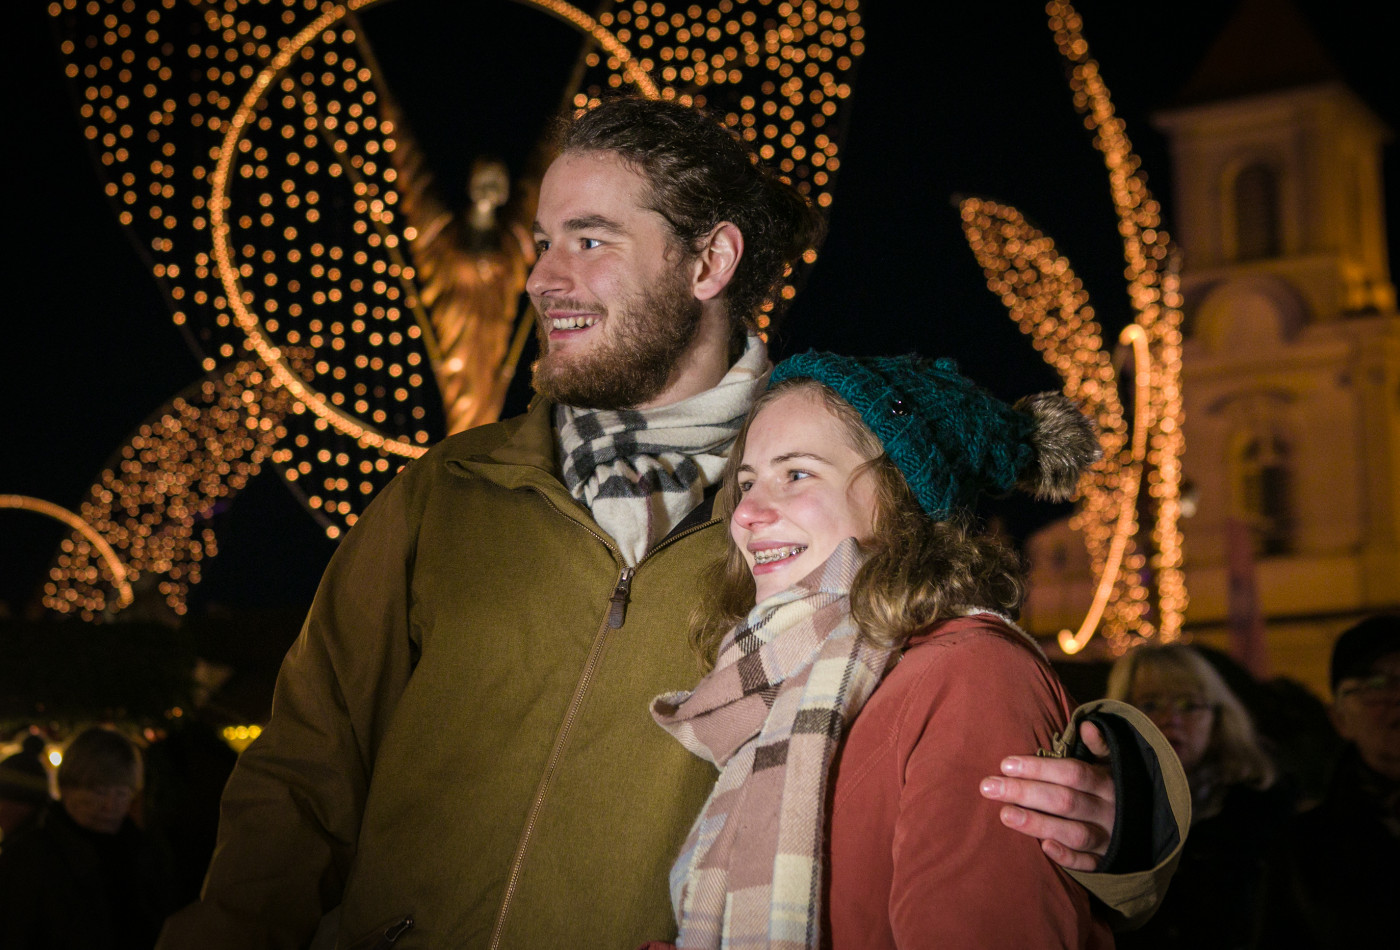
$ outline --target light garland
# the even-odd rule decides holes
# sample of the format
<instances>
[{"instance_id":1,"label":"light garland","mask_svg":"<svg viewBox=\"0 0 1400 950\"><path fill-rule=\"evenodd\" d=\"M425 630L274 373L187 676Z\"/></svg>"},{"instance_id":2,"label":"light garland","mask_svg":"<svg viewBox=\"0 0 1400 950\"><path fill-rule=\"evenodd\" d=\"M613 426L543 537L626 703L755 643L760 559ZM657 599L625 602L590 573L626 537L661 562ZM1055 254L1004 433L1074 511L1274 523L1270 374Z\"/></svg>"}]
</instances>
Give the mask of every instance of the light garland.
<instances>
[{"instance_id":1,"label":"light garland","mask_svg":"<svg viewBox=\"0 0 1400 950\"><path fill-rule=\"evenodd\" d=\"M201 561L217 553L216 538L206 522L253 477L285 433L286 397L280 390L264 391L263 369L256 362L244 360L193 385L143 422L105 468L80 509L82 518L103 542L97 546L89 536L65 540L44 587L43 604L60 613L76 613L86 620L132 603L128 595L113 605L93 572L94 548L117 557L132 584L147 575L158 578L154 588L175 613L184 614L188 589L202 579Z\"/></svg>"},{"instance_id":2,"label":"light garland","mask_svg":"<svg viewBox=\"0 0 1400 950\"><path fill-rule=\"evenodd\" d=\"M1116 375L1086 291L1068 259L1058 252L1052 240L1030 225L1016 208L980 199L966 199L961 205L964 232L992 290L1007 307L1012 318L1064 381L1065 391L1098 423L1105 456L1081 479L1079 503L1070 525L1084 535L1093 572L1099 577L1094 604L1074 640L1082 647L1099 621L1116 634L1140 623L1147 610L1137 555L1137 489L1146 448L1146 422L1139 408L1130 439Z\"/></svg>"},{"instance_id":3,"label":"light garland","mask_svg":"<svg viewBox=\"0 0 1400 950\"><path fill-rule=\"evenodd\" d=\"M1065 381L1065 392L1094 414L1105 437L1105 458L1081 482L1081 503L1070 525L1083 534L1098 581L1089 611L1077 632L1061 631L1058 642L1067 655L1081 651L1101 624L1113 651L1120 654L1139 639L1177 640L1188 599L1182 571L1182 544L1179 526L1182 435L1180 295L1169 235L1161 226L1160 207L1150 194L1122 120L1115 115L1109 92L1082 33L1082 19L1070 3L1054 0L1045 7L1059 51L1072 64L1071 89L1108 170L1110 189L1124 243L1129 299L1138 319L1121 334L1134 355L1134 414L1131 443L1127 442L1116 378L1080 281L1049 239L1029 225L1017 210L974 199L962 203L963 228L991 288ZM1149 562L1139 551L1137 513L1140 487L1144 479L1157 513L1151 539L1155 603L1142 575Z\"/></svg>"}]
</instances>

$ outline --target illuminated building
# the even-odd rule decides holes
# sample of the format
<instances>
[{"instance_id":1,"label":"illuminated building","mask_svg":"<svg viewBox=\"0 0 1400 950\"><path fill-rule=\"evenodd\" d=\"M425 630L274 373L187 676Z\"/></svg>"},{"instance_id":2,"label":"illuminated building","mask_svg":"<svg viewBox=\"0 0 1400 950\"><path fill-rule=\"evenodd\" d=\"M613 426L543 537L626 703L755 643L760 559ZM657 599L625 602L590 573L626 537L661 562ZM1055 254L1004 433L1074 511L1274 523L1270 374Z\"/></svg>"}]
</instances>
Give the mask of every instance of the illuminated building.
<instances>
[{"instance_id":1,"label":"illuminated building","mask_svg":"<svg viewBox=\"0 0 1400 950\"><path fill-rule=\"evenodd\" d=\"M1327 657L1335 634L1365 613L1400 608L1400 332L1382 214L1381 147L1389 133L1340 77L1291 5L1246 1L1181 94L1181 104L1156 118L1172 148L1177 240L1182 248L1184 477L1186 503L1184 569L1191 600L1183 632L1199 642L1230 648L1231 578L1244 593L1252 573L1266 633L1266 673L1292 676L1325 697ZM1068 528L1061 523L1032 538L1029 552L1036 567L1026 620L1037 632L1048 633L1087 604L1092 578Z\"/></svg>"}]
</instances>

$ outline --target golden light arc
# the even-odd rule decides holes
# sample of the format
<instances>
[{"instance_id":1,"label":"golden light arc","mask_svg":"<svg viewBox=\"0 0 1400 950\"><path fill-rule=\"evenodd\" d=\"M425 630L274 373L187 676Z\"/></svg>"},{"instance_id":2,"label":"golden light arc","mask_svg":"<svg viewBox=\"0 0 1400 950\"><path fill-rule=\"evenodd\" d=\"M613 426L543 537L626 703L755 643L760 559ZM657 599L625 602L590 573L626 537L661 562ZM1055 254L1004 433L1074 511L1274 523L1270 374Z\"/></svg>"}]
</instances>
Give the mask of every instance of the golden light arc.
<instances>
[{"instance_id":1,"label":"golden light arc","mask_svg":"<svg viewBox=\"0 0 1400 950\"><path fill-rule=\"evenodd\" d=\"M288 366L279 347L268 340L260 319L248 308L230 240L231 228L226 217L229 177L240 140L265 93L275 79L307 44L350 14L379 2L375 0L353 0L330 9L295 35L254 79L224 134L211 184L210 215L213 254L217 264L217 273L234 319L252 348L269 368L273 384L282 386L314 414L335 429L355 439L360 445L403 457L415 458L427 452L427 447L384 434L359 419L328 404L327 400ZM660 98L660 91L650 77L616 36L588 15L562 0L515 0L549 14L592 36L610 55L616 58L627 81L649 98Z\"/></svg>"},{"instance_id":2,"label":"golden light arc","mask_svg":"<svg viewBox=\"0 0 1400 950\"><path fill-rule=\"evenodd\" d=\"M113 586L118 590L119 608L128 606L134 601L134 592L127 578L127 570L115 551L96 529L78 515L56 504L30 496L13 494L0 494L0 508L27 510L56 519L78 532L95 548L99 551L112 576Z\"/></svg>"},{"instance_id":3,"label":"golden light arc","mask_svg":"<svg viewBox=\"0 0 1400 950\"><path fill-rule=\"evenodd\" d=\"M1135 397L1131 457L1135 472L1124 483L1117 524L1110 549L1089 610L1076 633L1064 628L1058 635L1059 647L1070 656L1082 650L1096 631L1117 582L1131 532L1127 529L1135 519L1143 463L1146 457L1148 428L1147 412L1151 391L1151 356L1146 333L1140 325L1135 323L1126 326L1120 335L1120 342L1133 348Z\"/></svg>"}]
</instances>

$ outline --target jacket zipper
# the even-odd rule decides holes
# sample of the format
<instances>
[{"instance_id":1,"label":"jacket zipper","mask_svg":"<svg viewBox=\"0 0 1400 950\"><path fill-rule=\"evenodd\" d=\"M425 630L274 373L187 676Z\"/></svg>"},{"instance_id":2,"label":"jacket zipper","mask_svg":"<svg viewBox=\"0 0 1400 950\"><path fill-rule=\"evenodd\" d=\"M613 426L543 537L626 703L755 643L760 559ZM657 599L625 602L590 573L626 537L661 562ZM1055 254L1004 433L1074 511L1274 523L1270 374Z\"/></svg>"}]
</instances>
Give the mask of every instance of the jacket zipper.
<instances>
[{"instance_id":1,"label":"jacket zipper","mask_svg":"<svg viewBox=\"0 0 1400 950\"><path fill-rule=\"evenodd\" d=\"M390 950L400 937L413 928L415 920L410 916L404 916L398 920L383 926L378 933L372 933L353 944L353 948L363 948L363 950Z\"/></svg>"},{"instance_id":2,"label":"jacket zipper","mask_svg":"<svg viewBox=\"0 0 1400 950\"><path fill-rule=\"evenodd\" d=\"M620 629L625 619L626 606L635 568L623 568L614 591L610 599L610 604L607 616L607 625L609 629Z\"/></svg>"},{"instance_id":3,"label":"jacket zipper","mask_svg":"<svg viewBox=\"0 0 1400 950\"><path fill-rule=\"evenodd\" d=\"M548 790L574 721L597 667L608 630L621 628L625 619L625 609L636 568L623 567L609 601L607 617L596 635L582 674L574 692L528 815L511 867L507 883L489 945L490 950L499 950L504 928L523 867L523 863ZM717 523L718 519L711 520L664 539L644 555L637 567L656 552L682 538ZM620 560L620 552L609 539L581 523L568 518L602 543ZM531 488L557 513L567 518L546 494L536 488Z\"/></svg>"},{"instance_id":4,"label":"jacket zipper","mask_svg":"<svg viewBox=\"0 0 1400 950\"><path fill-rule=\"evenodd\" d=\"M613 593L610 598L607 622L609 629L620 629L625 622L626 606L629 601L631 584L638 568L658 551L683 538L702 529L718 523L718 519L711 520L691 527L680 533L664 539L646 553L636 567L622 569Z\"/></svg>"},{"instance_id":5,"label":"jacket zipper","mask_svg":"<svg viewBox=\"0 0 1400 950\"><path fill-rule=\"evenodd\" d=\"M414 926L414 919L410 916L406 916L402 920L387 928L383 933L381 946L388 947L392 946L400 937Z\"/></svg>"}]
</instances>

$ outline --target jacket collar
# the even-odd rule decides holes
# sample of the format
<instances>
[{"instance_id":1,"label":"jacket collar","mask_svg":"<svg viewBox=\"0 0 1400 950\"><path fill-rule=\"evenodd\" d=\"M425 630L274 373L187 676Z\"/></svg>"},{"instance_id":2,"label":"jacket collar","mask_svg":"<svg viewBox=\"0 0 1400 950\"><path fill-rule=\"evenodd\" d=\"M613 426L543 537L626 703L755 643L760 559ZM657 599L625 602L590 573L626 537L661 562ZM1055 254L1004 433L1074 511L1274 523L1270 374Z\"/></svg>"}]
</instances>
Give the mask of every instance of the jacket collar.
<instances>
[{"instance_id":1,"label":"jacket collar","mask_svg":"<svg viewBox=\"0 0 1400 950\"><path fill-rule=\"evenodd\" d=\"M498 423L471 430L445 442L442 447L444 462L450 471L459 472L465 470L485 475L502 482L508 470L519 469L527 470L554 482L559 483L559 468L553 428L553 402L536 395L524 414Z\"/></svg>"}]
</instances>

